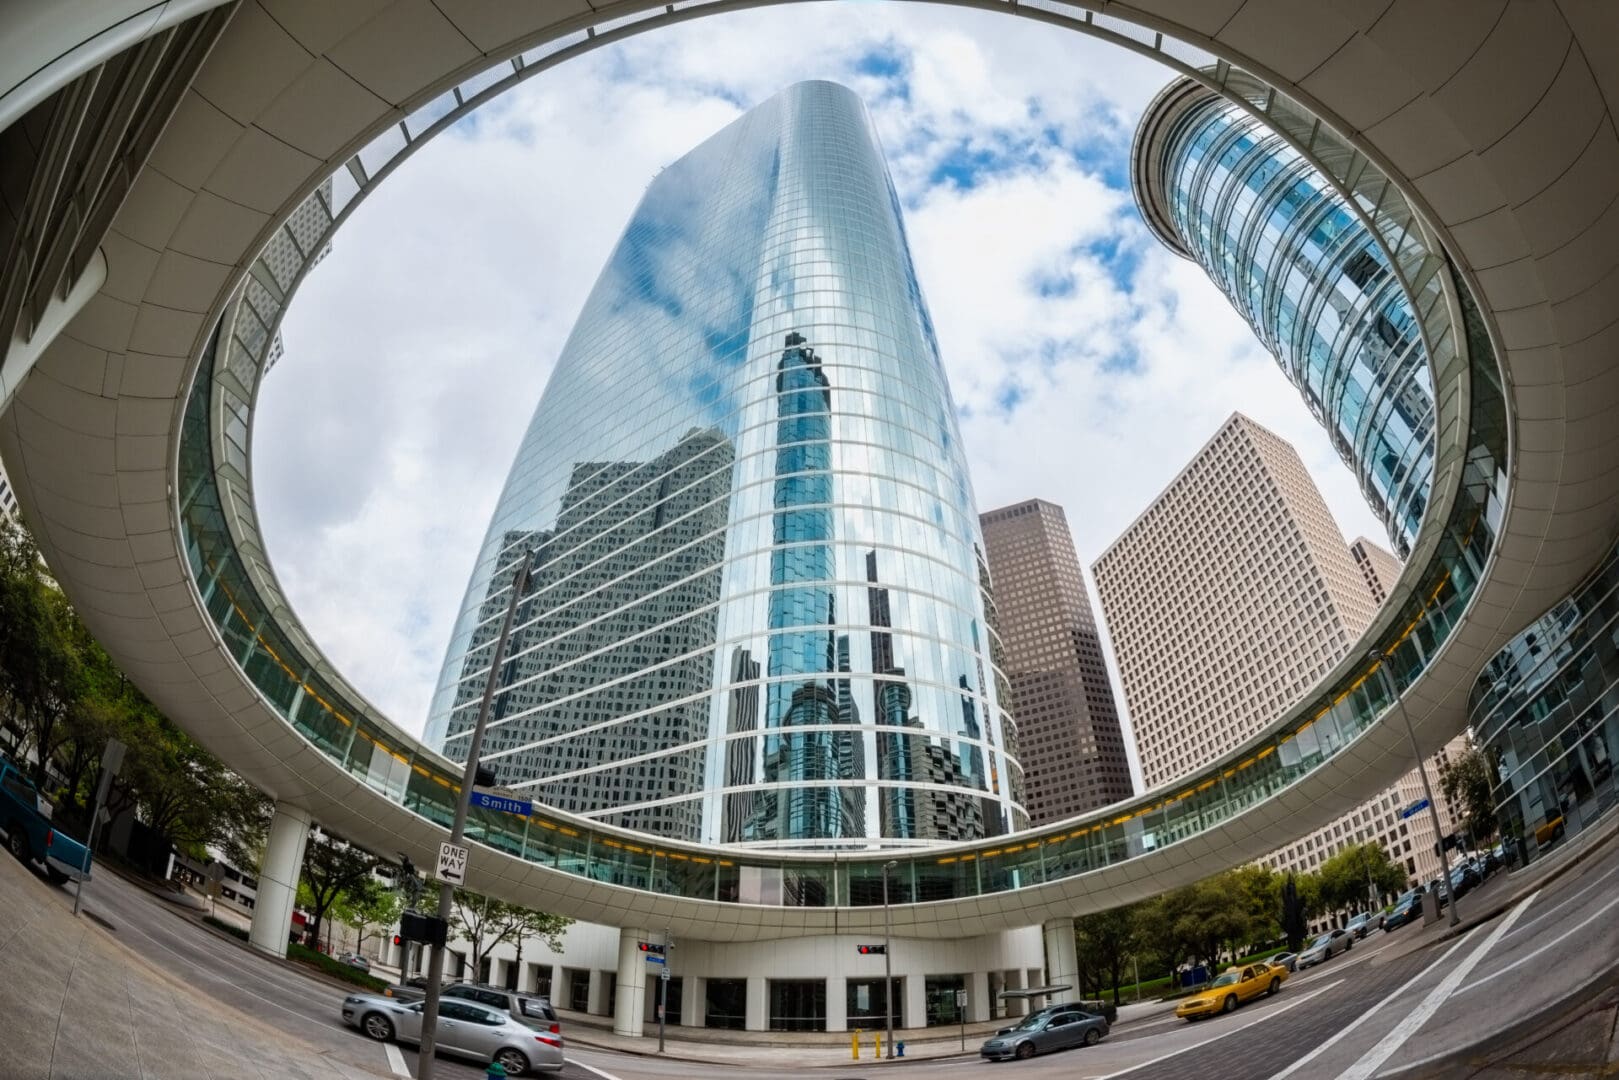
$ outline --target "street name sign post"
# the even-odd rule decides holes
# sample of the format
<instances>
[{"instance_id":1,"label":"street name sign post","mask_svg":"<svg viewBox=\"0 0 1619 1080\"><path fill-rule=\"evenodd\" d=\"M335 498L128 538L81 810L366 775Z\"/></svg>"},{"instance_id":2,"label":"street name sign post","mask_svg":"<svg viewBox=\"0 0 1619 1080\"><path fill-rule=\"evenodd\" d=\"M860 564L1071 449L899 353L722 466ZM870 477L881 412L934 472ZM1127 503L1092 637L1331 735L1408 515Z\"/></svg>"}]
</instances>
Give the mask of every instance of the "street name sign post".
<instances>
[{"instance_id":1,"label":"street name sign post","mask_svg":"<svg viewBox=\"0 0 1619 1080\"><path fill-rule=\"evenodd\" d=\"M471 795L470 801L471 805L499 812L521 816L527 816L533 813L533 802L509 796L474 790Z\"/></svg>"}]
</instances>

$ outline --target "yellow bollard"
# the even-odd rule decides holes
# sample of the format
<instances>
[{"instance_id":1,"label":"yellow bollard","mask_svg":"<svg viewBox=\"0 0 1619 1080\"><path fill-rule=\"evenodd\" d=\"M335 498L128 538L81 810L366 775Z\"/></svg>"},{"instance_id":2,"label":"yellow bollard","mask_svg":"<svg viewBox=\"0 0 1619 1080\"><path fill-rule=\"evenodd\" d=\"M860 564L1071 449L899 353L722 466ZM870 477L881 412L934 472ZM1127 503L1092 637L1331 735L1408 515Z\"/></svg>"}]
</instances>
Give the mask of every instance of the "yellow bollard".
<instances>
[{"instance_id":1,"label":"yellow bollard","mask_svg":"<svg viewBox=\"0 0 1619 1080\"><path fill-rule=\"evenodd\" d=\"M860 1060L860 1051L859 1040L863 1030L856 1028L852 1030L851 1044L852 1056L853 1060Z\"/></svg>"},{"instance_id":2,"label":"yellow bollard","mask_svg":"<svg viewBox=\"0 0 1619 1080\"><path fill-rule=\"evenodd\" d=\"M882 1057L882 1035L881 1031L874 1031L873 1035L874 1043L874 1060L880 1061Z\"/></svg>"}]
</instances>

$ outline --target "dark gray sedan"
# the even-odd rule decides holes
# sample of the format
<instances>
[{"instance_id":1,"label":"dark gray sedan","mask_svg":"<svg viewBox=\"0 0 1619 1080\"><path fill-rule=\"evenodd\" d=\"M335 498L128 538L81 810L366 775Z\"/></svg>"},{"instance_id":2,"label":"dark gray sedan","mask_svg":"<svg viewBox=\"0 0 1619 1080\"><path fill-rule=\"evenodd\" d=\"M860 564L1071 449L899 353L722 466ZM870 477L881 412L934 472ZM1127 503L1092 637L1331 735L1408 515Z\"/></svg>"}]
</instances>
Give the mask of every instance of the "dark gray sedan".
<instances>
[{"instance_id":1,"label":"dark gray sedan","mask_svg":"<svg viewBox=\"0 0 1619 1080\"><path fill-rule=\"evenodd\" d=\"M980 1055L995 1061L1013 1058L1023 1060L1040 1053L1080 1046L1094 1045L1109 1033L1109 1025L1105 1019L1076 1009L1059 1007L1045 1009L1026 1017L1017 1026L1001 1030L981 1047Z\"/></svg>"},{"instance_id":2,"label":"dark gray sedan","mask_svg":"<svg viewBox=\"0 0 1619 1080\"><path fill-rule=\"evenodd\" d=\"M440 1000L437 1047L444 1054L482 1062L500 1062L508 1076L519 1076L534 1071L559 1071L565 1063L562 1036L554 1023L547 1031L515 1020L506 1012L469 1001L448 999ZM404 1004L392 999L366 994L354 994L343 998L342 1021L376 1040L420 1044L423 1003Z\"/></svg>"}]
</instances>

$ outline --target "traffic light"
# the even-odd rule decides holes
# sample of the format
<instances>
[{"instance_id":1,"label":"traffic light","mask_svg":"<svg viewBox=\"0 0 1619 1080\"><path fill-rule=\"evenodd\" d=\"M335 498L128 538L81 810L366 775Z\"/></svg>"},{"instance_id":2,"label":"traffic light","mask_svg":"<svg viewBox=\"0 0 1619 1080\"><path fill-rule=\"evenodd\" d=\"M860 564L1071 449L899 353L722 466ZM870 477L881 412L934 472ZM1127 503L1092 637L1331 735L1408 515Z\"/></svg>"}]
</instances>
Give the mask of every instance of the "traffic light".
<instances>
[{"instance_id":1,"label":"traffic light","mask_svg":"<svg viewBox=\"0 0 1619 1080\"><path fill-rule=\"evenodd\" d=\"M649 953L657 955L665 955L665 945L643 942L639 942L638 945L640 951L644 953Z\"/></svg>"},{"instance_id":2,"label":"traffic light","mask_svg":"<svg viewBox=\"0 0 1619 1080\"><path fill-rule=\"evenodd\" d=\"M886 955L886 944L861 944L856 947L860 955Z\"/></svg>"},{"instance_id":3,"label":"traffic light","mask_svg":"<svg viewBox=\"0 0 1619 1080\"><path fill-rule=\"evenodd\" d=\"M402 945L404 940L401 934L395 934L393 937L392 942L395 947L398 947Z\"/></svg>"},{"instance_id":4,"label":"traffic light","mask_svg":"<svg viewBox=\"0 0 1619 1080\"><path fill-rule=\"evenodd\" d=\"M496 785L498 777L498 772L495 766L480 763L476 766L474 776L474 787L492 787Z\"/></svg>"},{"instance_id":5,"label":"traffic light","mask_svg":"<svg viewBox=\"0 0 1619 1080\"><path fill-rule=\"evenodd\" d=\"M444 919L412 912L405 912L400 919L400 937L407 941L417 941L427 945L442 947L447 939L447 923Z\"/></svg>"}]
</instances>

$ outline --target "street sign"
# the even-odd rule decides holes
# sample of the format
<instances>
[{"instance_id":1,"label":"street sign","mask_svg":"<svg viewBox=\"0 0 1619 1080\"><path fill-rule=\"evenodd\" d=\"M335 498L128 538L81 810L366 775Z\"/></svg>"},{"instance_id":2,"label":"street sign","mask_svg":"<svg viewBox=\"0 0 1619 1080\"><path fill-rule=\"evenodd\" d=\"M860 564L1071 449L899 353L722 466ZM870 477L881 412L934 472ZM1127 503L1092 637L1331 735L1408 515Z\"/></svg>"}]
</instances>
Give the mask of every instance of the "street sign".
<instances>
[{"instance_id":1,"label":"street sign","mask_svg":"<svg viewBox=\"0 0 1619 1080\"><path fill-rule=\"evenodd\" d=\"M661 965L666 964L666 957L650 953L649 953L645 955L647 962L653 963Z\"/></svg>"},{"instance_id":2,"label":"street sign","mask_svg":"<svg viewBox=\"0 0 1619 1080\"><path fill-rule=\"evenodd\" d=\"M1429 801L1425 798L1413 803L1402 811L1400 815L1401 819L1409 818L1429 807Z\"/></svg>"},{"instance_id":3,"label":"street sign","mask_svg":"<svg viewBox=\"0 0 1619 1080\"><path fill-rule=\"evenodd\" d=\"M469 855L469 850L465 847L460 847L447 842L441 842L439 849L436 875L439 880L458 886L464 885Z\"/></svg>"},{"instance_id":4,"label":"street sign","mask_svg":"<svg viewBox=\"0 0 1619 1080\"><path fill-rule=\"evenodd\" d=\"M955 993L955 1003L958 1010L965 1008L967 1003L967 991L958 989Z\"/></svg>"},{"instance_id":5,"label":"street sign","mask_svg":"<svg viewBox=\"0 0 1619 1080\"><path fill-rule=\"evenodd\" d=\"M531 801L523 800L512 797L474 790L470 797L470 805L514 815L527 816L533 813L533 805Z\"/></svg>"},{"instance_id":6,"label":"street sign","mask_svg":"<svg viewBox=\"0 0 1619 1080\"><path fill-rule=\"evenodd\" d=\"M666 965L660 973L660 979L667 981L671 976L668 968Z\"/></svg>"}]
</instances>

